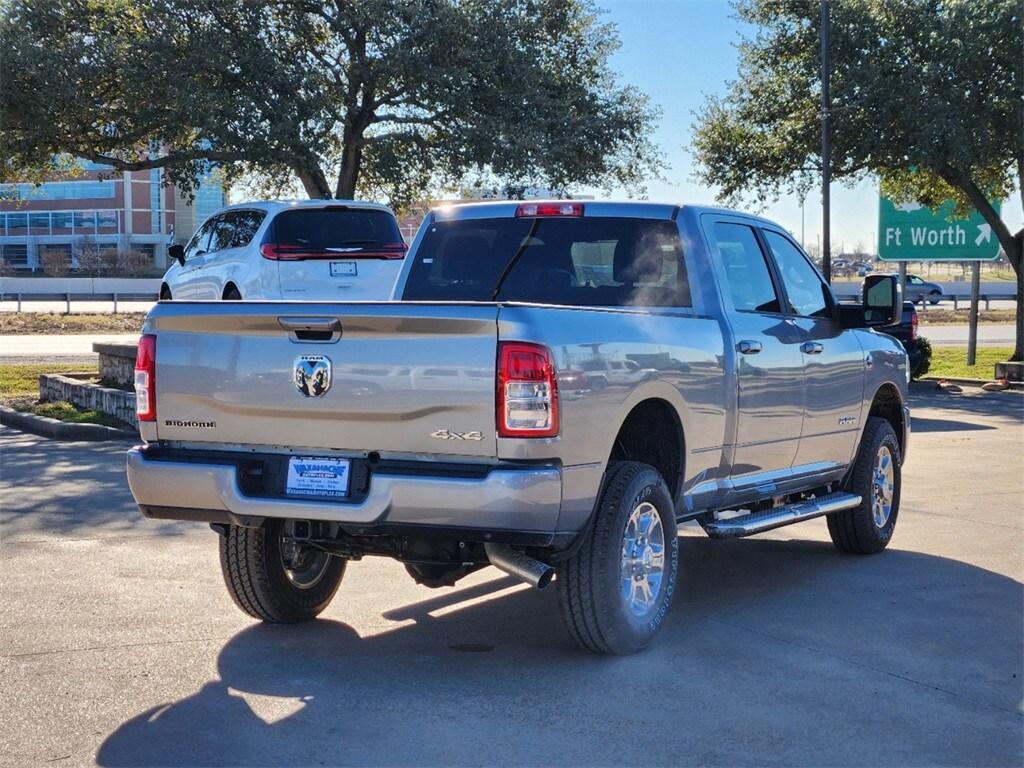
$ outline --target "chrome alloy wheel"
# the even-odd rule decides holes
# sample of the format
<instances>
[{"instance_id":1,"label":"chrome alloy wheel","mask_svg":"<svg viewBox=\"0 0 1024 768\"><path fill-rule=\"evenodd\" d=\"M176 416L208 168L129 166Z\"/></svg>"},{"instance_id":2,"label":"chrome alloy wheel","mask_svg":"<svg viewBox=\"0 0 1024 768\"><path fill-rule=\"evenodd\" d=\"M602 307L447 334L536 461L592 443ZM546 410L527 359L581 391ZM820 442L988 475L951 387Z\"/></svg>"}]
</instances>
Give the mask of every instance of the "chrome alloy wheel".
<instances>
[{"instance_id":1,"label":"chrome alloy wheel","mask_svg":"<svg viewBox=\"0 0 1024 768\"><path fill-rule=\"evenodd\" d=\"M622 596L628 610L634 615L642 617L649 613L656 604L664 574L665 560L665 540L663 526L656 508L649 502L642 502L633 510L625 527L620 565L620 580Z\"/></svg>"},{"instance_id":2,"label":"chrome alloy wheel","mask_svg":"<svg viewBox=\"0 0 1024 768\"><path fill-rule=\"evenodd\" d=\"M281 561L287 577L293 586L299 589L311 589L321 581L328 568L330 560L330 555L322 550L307 546L303 546L290 537L281 536L279 549L281 556Z\"/></svg>"},{"instance_id":3,"label":"chrome alloy wheel","mask_svg":"<svg viewBox=\"0 0 1024 768\"><path fill-rule=\"evenodd\" d=\"M888 446L882 445L879 449L873 470L872 481L872 514L875 525L880 529L884 527L888 521L891 514L894 494L894 458Z\"/></svg>"}]
</instances>

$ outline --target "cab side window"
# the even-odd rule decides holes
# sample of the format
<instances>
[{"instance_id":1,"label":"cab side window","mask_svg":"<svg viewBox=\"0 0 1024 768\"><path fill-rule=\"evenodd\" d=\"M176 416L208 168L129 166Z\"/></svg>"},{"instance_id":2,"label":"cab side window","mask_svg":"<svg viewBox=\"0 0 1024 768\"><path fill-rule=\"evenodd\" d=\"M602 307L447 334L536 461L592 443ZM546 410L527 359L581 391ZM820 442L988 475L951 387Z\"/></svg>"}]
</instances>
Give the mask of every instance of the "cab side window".
<instances>
[{"instance_id":1,"label":"cab side window","mask_svg":"<svg viewBox=\"0 0 1024 768\"><path fill-rule=\"evenodd\" d=\"M186 247L184 255L187 260L206 252L209 250L209 239L215 223L216 219L211 219L206 221L194 235Z\"/></svg>"},{"instance_id":2,"label":"cab side window","mask_svg":"<svg viewBox=\"0 0 1024 768\"><path fill-rule=\"evenodd\" d=\"M719 254L725 269L727 286L736 311L779 313L781 306L763 253L752 228L746 225L722 222L716 222L713 230Z\"/></svg>"},{"instance_id":3,"label":"cab side window","mask_svg":"<svg viewBox=\"0 0 1024 768\"><path fill-rule=\"evenodd\" d=\"M766 241L775 259L787 296L790 311L797 315L808 317L831 317L829 295L824 282L816 270L793 243L779 233L766 230L762 230Z\"/></svg>"}]
</instances>

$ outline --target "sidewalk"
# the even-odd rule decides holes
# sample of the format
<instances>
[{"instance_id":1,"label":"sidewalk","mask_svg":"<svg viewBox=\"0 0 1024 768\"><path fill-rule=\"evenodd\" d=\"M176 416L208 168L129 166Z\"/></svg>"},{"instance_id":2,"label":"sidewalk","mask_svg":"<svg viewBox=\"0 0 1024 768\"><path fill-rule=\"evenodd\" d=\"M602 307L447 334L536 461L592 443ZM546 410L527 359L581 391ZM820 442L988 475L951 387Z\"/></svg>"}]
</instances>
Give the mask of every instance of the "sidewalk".
<instances>
[{"instance_id":1,"label":"sidewalk","mask_svg":"<svg viewBox=\"0 0 1024 768\"><path fill-rule=\"evenodd\" d=\"M63 363L74 362L96 362L96 356L92 348L94 342L111 342L134 343L138 340L138 334L71 334L55 335L0 335L0 363L25 363L55 361Z\"/></svg>"},{"instance_id":2,"label":"sidewalk","mask_svg":"<svg viewBox=\"0 0 1024 768\"><path fill-rule=\"evenodd\" d=\"M968 324L954 325L929 325L923 324L919 326L919 335L928 339L933 345L944 346L966 346L968 339ZM1013 323L978 324L978 343L982 346L1013 346L1015 342L1015 327Z\"/></svg>"}]
</instances>

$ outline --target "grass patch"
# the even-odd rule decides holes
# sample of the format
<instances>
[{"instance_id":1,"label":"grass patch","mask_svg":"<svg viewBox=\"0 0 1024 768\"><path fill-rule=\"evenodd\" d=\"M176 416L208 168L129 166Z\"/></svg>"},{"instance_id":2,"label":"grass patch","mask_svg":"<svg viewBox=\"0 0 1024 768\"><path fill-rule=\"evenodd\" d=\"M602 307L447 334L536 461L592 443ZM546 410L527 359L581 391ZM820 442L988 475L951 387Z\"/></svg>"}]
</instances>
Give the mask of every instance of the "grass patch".
<instances>
[{"instance_id":1,"label":"grass patch","mask_svg":"<svg viewBox=\"0 0 1024 768\"><path fill-rule=\"evenodd\" d=\"M934 346L930 369L928 373L928 378L969 378L991 380L994 374L995 363L1008 360L1014 350L1010 347L978 347L975 366L966 366L966 346L958 347Z\"/></svg>"},{"instance_id":2,"label":"grass patch","mask_svg":"<svg viewBox=\"0 0 1024 768\"><path fill-rule=\"evenodd\" d=\"M47 417L70 423L86 423L114 427L124 427L117 419L94 410L82 409L68 402L55 402L51 403L39 403L22 407L18 409L39 416Z\"/></svg>"},{"instance_id":3,"label":"grass patch","mask_svg":"<svg viewBox=\"0 0 1024 768\"><path fill-rule=\"evenodd\" d=\"M19 335L42 334L141 333L145 313L91 313L69 314L23 312L24 313L0 312L0 334L15 334Z\"/></svg>"},{"instance_id":4,"label":"grass patch","mask_svg":"<svg viewBox=\"0 0 1024 768\"><path fill-rule=\"evenodd\" d=\"M9 404L26 400L35 401L39 396L38 380L39 374L50 373L64 374L73 373L88 373L98 377L98 370L81 365L63 366L50 363L48 364L20 364L0 365L0 403Z\"/></svg>"}]
</instances>

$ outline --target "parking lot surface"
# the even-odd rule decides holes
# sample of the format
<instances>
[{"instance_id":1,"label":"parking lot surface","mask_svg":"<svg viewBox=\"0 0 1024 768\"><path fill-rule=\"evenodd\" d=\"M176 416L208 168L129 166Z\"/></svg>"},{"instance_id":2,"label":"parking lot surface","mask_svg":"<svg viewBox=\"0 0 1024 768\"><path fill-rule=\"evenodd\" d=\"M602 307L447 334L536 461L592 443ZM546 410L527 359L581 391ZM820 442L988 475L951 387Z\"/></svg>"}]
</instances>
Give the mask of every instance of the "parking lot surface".
<instances>
[{"instance_id":1,"label":"parking lot surface","mask_svg":"<svg viewBox=\"0 0 1024 768\"><path fill-rule=\"evenodd\" d=\"M123 445L63 444L1 428L0 611L0 765L296 765L611 764L1020 765L1024 758L1022 704L1024 537L1024 397L1014 393L958 396L921 390L913 393L914 429L895 541L885 553L870 557L841 556L832 548L822 519L745 540L713 542L691 525L682 530L680 586L663 631L649 651L629 658L597 658L576 651L561 626L553 590L538 593L489 568L444 591L415 586L398 563L374 558L352 564L334 602L320 621L289 627L259 625L236 610L220 580L216 536L206 526L141 520L124 482Z\"/></svg>"}]
</instances>

